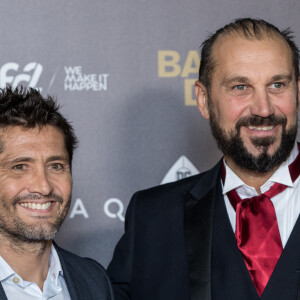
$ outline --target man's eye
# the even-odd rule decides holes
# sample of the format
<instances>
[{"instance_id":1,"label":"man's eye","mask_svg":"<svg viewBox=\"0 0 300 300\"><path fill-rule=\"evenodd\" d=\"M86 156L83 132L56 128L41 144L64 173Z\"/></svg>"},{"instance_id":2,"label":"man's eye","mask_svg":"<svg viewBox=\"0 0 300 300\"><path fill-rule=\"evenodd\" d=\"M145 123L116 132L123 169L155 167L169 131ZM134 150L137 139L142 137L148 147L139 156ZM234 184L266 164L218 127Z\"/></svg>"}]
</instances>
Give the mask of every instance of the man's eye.
<instances>
[{"instance_id":1,"label":"man's eye","mask_svg":"<svg viewBox=\"0 0 300 300\"><path fill-rule=\"evenodd\" d=\"M12 169L16 170L20 171L18 170L22 170L26 169L26 165L24 164L20 164L13 166Z\"/></svg>"},{"instance_id":2,"label":"man's eye","mask_svg":"<svg viewBox=\"0 0 300 300\"><path fill-rule=\"evenodd\" d=\"M64 169L63 165L60 163L54 163L50 164L49 168L53 170L60 170Z\"/></svg>"},{"instance_id":3,"label":"man's eye","mask_svg":"<svg viewBox=\"0 0 300 300\"><path fill-rule=\"evenodd\" d=\"M239 91L244 91L246 88L246 86L244 85L237 85L233 88Z\"/></svg>"},{"instance_id":4,"label":"man's eye","mask_svg":"<svg viewBox=\"0 0 300 300\"><path fill-rule=\"evenodd\" d=\"M271 86L272 88L279 89L283 87L283 84L279 82L275 82L277 83L273 83Z\"/></svg>"}]
</instances>

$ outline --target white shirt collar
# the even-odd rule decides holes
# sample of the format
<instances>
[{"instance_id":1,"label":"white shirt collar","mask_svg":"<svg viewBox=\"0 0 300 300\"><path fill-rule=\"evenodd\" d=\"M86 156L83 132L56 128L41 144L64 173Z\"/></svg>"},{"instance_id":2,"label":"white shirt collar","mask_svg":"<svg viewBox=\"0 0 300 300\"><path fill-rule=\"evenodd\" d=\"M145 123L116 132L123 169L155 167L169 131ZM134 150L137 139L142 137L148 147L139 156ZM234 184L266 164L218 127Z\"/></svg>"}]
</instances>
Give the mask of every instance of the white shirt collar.
<instances>
[{"instance_id":1,"label":"white shirt collar","mask_svg":"<svg viewBox=\"0 0 300 300\"><path fill-rule=\"evenodd\" d=\"M59 258L56 250L54 246L52 244L51 248L49 260L49 268L47 277L49 277L53 281L56 286L58 285L58 279L59 275L63 275L63 273ZM6 280L11 279L16 276L20 279L19 285L23 287L25 287L32 283L31 282L25 281L16 273L4 259L0 256L0 280L1 282Z\"/></svg>"},{"instance_id":2,"label":"white shirt collar","mask_svg":"<svg viewBox=\"0 0 300 300\"><path fill-rule=\"evenodd\" d=\"M2 281L15 274L15 272L13 270L6 262L2 257L1 255L0 258L0 281Z\"/></svg>"},{"instance_id":3,"label":"white shirt collar","mask_svg":"<svg viewBox=\"0 0 300 300\"><path fill-rule=\"evenodd\" d=\"M299 152L298 147L296 142L288 159L283 163L280 166L275 172L268 180L267 182L262 185L260 189L262 193L266 191L271 187L273 183L277 182L293 188L293 182L290 175L289 169L289 165L294 161L297 156ZM231 190L235 189L239 189L242 194L244 190L251 191L251 194L257 194L254 188L247 185L234 173L226 163L224 158L223 160L226 172L226 176L225 181L223 185L223 194L225 194Z\"/></svg>"},{"instance_id":4,"label":"white shirt collar","mask_svg":"<svg viewBox=\"0 0 300 300\"><path fill-rule=\"evenodd\" d=\"M51 279L54 281L56 286L58 285L58 281L59 275L63 276L63 272L59 258L56 250L54 246L52 244L51 249L49 261L49 269L48 274L49 274Z\"/></svg>"}]
</instances>

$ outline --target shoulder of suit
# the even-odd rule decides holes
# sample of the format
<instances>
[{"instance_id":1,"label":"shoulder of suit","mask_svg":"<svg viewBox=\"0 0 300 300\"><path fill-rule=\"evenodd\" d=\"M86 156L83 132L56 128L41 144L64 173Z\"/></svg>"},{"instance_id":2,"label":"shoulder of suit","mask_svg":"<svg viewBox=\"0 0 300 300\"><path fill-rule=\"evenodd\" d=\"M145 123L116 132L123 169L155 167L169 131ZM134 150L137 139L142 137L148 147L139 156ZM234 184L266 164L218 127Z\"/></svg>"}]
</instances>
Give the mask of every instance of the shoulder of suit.
<instances>
[{"instance_id":1,"label":"shoulder of suit","mask_svg":"<svg viewBox=\"0 0 300 300\"><path fill-rule=\"evenodd\" d=\"M77 288L77 292L82 289L82 293L89 293L91 297L91 295L97 295L97 297L83 298L79 299L114 299L113 296L112 286L110 280L103 267L103 266L94 260L89 258L84 258L77 255L59 247L54 241L53 243L58 254L63 271L63 275L67 281L72 282ZM99 294L102 297L98 298Z\"/></svg>"},{"instance_id":2,"label":"shoulder of suit","mask_svg":"<svg viewBox=\"0 0 300 300\"><path fill-rule=\"evenodd\" d=\"M91 272L101 273L105 274L105 271L103 266L99 263L93 259L79 256L60 247L55 244L56 249L57 251L62 265L66 265L71 264L73 268L81 269L79 270L82 272L86 272L84 271Z\"/></svg>"},{"instance_id":3,"label":"shoulder of suit","mask_svg":"<svg viewBox=\"0 0 300 300\"><path fill-rule=\"evenodd\" d=\"M201 181L207 181L208 178L216 178L216 174L220 173L219 172L220 166L220 162L218 162L215 166L207 171L203 172L199 174L182 179L174 182L168 183L142 190L137 192L138 193L142 195L148 194L168 192L172 191L176 191L180 190L187 191L191 189L197 184L201 183Z\"/></svg>"},{"instance_id":4,"label":"shoulder of suit","mask_svg":"<svg viewBox=\"0 0 300 300\"><path fill-rule=\"evenodd\" d=\"M204 190L208 189L210 185L214 185L218 177L219 179L220 162L211 169L207 171L178 181L165 184L157 186L147 189L136 192L133 197L130 206L134 206L138 203L145 207L149 206L145 203L148 203L150 207L154 207L156 202L160 207L164 204L167 206L170 201L174 205L177 201L180 206L183 199L189 196L191 192L195 189L200 189Z\"/></svg>"}]
</instances>

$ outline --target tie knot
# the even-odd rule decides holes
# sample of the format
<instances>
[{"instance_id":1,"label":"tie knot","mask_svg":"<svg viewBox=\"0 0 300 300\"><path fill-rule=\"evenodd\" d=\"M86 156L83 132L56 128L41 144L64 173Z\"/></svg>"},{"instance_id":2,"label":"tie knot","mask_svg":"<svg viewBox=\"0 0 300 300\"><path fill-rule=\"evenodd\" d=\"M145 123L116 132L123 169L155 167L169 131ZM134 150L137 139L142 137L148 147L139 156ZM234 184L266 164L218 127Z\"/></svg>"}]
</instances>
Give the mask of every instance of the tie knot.
<instances>
[{"instance_id":1,"label":"tie knot","mask_svg":"<svg viewBox=\"0 0 300 300\"><path fill-rule=\"evenodd\" d=\"M263 201L265 198L270 199L268 196L262 193L262 194L249 198L244 199L242 202L252 202Z\"/></svg>"},{"instance_id":2,"label":"tie knot","mask_svg":"<svg viewBox=\"0 0 300 300\"><path fill-rule=\"evenodd\" d=\"M241 211L245 209L249 210L254 214L255 214L262 208L260 207L267 205L264 203L267 199L267 201L270 201L270 199L267 195L263 194L260 194L260 195L252 197L253 198L247 198L240 201L237 206L237 209L241 209L239 210Z\"/></svg>"}]
</instances>

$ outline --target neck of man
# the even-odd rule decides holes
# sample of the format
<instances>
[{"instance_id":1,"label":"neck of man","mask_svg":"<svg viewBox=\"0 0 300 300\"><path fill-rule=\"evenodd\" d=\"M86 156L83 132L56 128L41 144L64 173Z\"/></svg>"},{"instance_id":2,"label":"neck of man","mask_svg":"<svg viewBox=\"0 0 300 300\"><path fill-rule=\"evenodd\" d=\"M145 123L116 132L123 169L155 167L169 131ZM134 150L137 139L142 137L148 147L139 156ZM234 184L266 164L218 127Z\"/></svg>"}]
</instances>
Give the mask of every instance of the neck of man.
<instances>
[{"instance_id":1,"label":"neck of man","mask_svg":"<svg viewBox=\"0 0 300 300\"><path fill-rule=\"evenodd\" d=\"M260 172L249 170L242 168L235 163L230 157L226 156L225 155L225 159L226 163L231 169L243 182L249 186L254 187L258 194L262 194L261 193L260 187L275 173L275 171L280 167L278 166L271 170L267 172L262 173Z\"/></svg>"},{"instance_id":2,"label":"neck of man","mask_svg":"<svg viewBox=\"0 0 300 300\"><path fill-rule=\"evenodd\" d=\"M33 242L26 242L18 240L10 239L0 233L0 255L21 278L26 281L35 282L43 292L43 285L45 280L46 280L49 268L49 259L51 250L52 240L47 241Z\"/></svg>"}]
</instances>

